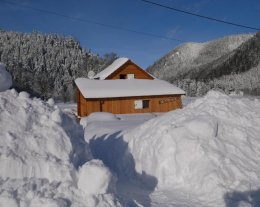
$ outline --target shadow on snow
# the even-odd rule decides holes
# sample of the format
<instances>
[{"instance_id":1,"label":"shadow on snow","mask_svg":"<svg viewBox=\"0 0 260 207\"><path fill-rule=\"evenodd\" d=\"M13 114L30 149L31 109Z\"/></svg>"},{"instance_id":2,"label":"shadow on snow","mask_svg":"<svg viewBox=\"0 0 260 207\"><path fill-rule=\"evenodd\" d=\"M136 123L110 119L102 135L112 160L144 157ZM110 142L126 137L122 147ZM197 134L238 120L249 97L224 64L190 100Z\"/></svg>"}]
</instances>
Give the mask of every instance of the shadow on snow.
<instances>
[{"instance_id":1,"label":"shadow on snow","mask_svg":"<svg viewBox=\"0 0 260 207\"><path fill-rule=\"evenodd\" d=\"M89 144L94 158L102 160L106 166L108 166L113 173L117 175L118 180L117 189L117 195L121 203L126 206L133 207L138 206L137 203L141 204L146 207L151 206L151 200L149 196L154 190L158 182L156 178L152 176L148 175L144 172L138 174L135 169L135 163L134 159L132 155L128 149L128 143L124 141L121 131L108 135L107 134L100 137L94 137L91 139Z\"/></svg>"},{"instance_id":2,"label":"shadow on snow","mask_svg":"<svg viewBox=\"0 0 260 207\"><path fill-rule=\"evenodd\" d=\"M232 207L247 206L256 207L260 207L260 189L256 189L258 190L245 191L243 192L237 191L229 192L224 195L224 200L226 204L227 207Z\"/></svg>"}]
</instances>

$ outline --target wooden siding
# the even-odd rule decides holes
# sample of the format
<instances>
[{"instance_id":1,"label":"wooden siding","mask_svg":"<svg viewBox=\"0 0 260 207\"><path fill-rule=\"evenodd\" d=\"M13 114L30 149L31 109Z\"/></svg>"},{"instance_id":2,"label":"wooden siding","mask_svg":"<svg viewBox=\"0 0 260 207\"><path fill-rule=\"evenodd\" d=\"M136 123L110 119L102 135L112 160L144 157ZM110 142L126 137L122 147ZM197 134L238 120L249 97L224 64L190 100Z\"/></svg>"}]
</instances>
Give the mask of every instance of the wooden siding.
<instances>
[{"instance_id":1,"label":"wooden siding","mask_svg":"<svg viewBox=\"0 0 260 207\"><path fill-rule=\"evenodd\" d=\"M81 105L82 107L81 101L82 95L78 88L77 88L76 92L77 104L77 114L80 115L81 113Z\"/></svg>"},{"instance_id":2,"label":"wooden siding","mask_svg":"<svg viewBox=\"0 0 260 207\"><path fill-rule=\"evenodd\" d=\"M78 100L78 115L82 117L94 112L110 112L116 114L142 113L163 112L167 112L172 110L177 109L182 107L181 96L179 95L167 95L155 96L133 97L113 98L91 99L85 99L79 91L80 98ZM149 108L143 109L135 109L134 104L136 100L149 100Z\"/></svg>"},{"instance_id":3,"label":"wooden siding","mask_svg":"<svg viewBox=\"0 0 260 207\"><path fill-rule=\"evenodd\" d=\"M127 74L133 74L135 75L135 79L148 79L153 80L154 78L148 73L135 64L129 60L130 61L128 61L115 71L109 75L106 79L106 80L115 79L120 79L120 75Z\"/></svg>"}]
</instances>

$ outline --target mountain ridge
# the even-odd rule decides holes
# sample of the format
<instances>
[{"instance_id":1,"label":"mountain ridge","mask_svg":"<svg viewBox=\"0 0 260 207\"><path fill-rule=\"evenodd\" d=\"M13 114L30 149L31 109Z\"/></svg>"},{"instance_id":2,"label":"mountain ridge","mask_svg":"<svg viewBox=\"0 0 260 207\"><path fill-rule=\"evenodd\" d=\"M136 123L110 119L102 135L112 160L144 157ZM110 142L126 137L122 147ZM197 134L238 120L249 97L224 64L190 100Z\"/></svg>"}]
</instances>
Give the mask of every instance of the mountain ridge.
<instances>
[{"instance_id":1,"label":"mountain ridge","mask_svg":"<svg viewBox=\"0 0 260 207\"><path fill-rule=\"evenodd\" d=\"M224 85L218 86L219 80L225 76L233 74L239 74L247 71L255 67L257 68L260 61L260 33L256 33L255 35L250 34L244 35L235 35L229 36L204 43L186 43L177 47L173 50L164 56L147 69L152 74L157 77L174 83L186 90L187 94L192 96L203 95L210 89L220 89L228 93L228 91L239 90L245 91L250 94L250 90L242 87L237 88L233 87L226 88ZM205 87L206 89L201 93L196 85L200 85L199 88ZM254 88L260 88L260 85L255 85ZM181 53L181 58L175 58L176 54L179 57ZM196 87L196 90L195 90L190 87ZM197 50L194 50L194 44L195 46ZM193 46L193 50L189 49ZM186 50L182 51L184 47Z\"/></svg>"}]
</instances>

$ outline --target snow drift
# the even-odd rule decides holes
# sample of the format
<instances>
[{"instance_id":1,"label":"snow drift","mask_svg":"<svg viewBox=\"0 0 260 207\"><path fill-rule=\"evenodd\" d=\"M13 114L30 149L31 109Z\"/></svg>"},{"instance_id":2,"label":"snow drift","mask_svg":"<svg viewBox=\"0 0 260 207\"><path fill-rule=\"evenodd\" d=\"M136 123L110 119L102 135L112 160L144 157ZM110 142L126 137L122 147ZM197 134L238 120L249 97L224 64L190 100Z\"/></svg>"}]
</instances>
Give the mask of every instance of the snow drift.
<instances>
[{"instance_id":1,"label":"snow drift","mask_svg":"<svg viewBox=\"0 0 260 207\"><path fill-rule=\"evenodd\" d=\"M39 99L32 99L28 98L29 95L25 92L18 93L14 90L3 92L0 95L0 117L1 123L7 123L0 125L0 140L1 152L0 163L1 167L0 171L0 175L3 179L10 178L22 178L27 177L46 178L52 181L73 181L74 168L70 161L70 157L73 149L68 135L61 125L62 119L59 109L54 107L50 107Z\"/></svg>"},{"instance_id":2,"label":"snow drift","mask_svg":"<svg viewBox=\"0 0 260 207\"><path fill-rule=\"evenodd\" d=\"M12 78L9 72L7 72L4 64L2 63L0 63L0 92L8 89L12 86Z\"/></svg>"},{"instance_id":3,"label":"snow drift","mask_svg":"<svg viewBox=\"0 0 260 207\"><path fill-rule=\"evenodd\" d=\"M75 206L73 207L100 206L120 206L113 194L115 189L110 188L110 184L114 182L114 178L108 169L103 165L102 161L89 161L93 159L88 145L84 140L83 130L79 124L72 118L67 115L62 113L52 100L45 102L36 98L30 99L28 93L24 92L17 93L14 89L0 92L0 196L0 206L17 207L15 206L28 207L45 206L60 207ZM93 183L93 180L102 180L102 182ZM87 170L82 170L87 166ZM92 171L92 175L87 173ZM99 163L94 165L95 162Z\"/></svg>"},{"instance_id":4,"label":"snow drift","mask_svg":"<svg viewBox=\"0 0 260 207\"><path fill-rule=\"evenodd\" d=\"M258 100L252 101L244 99L233 99L218 92L211 91L203 98L197 100L182 110L177 110L166 114L160 117L147 122L134 130L124 135L124 139L128 142L129 150L133 157L135 162L135 170L142 175L143 172L157 178L159 188L181 188L196 195L203 200L223 200L224 193L228 191L238 190L242 191L258 189L260 185L259 173L260 171L260 103Z\"/></svg>"},{"instance_id":5,"label":"snow drift","mask_svg":"<svg viewBox=\"0 0 260 207\"><path fill-rule=\"evenodd\" d=\"M225 206L224 199L228 193L237 191L241 192L258 190L260 182L260 100L239 99L230 97L219 92L214 91L210 91L205 97L198 99L184 108L170 112L146 122L135 128L131 128L121 131L120 126L117 131L117 124L109 128L100 130L94 122L85 128L85 138L89 143L94 156L104 161L104 163L117 173L119 178L126 177L130 179L137 179L148 185L160 191L171 191L174 195L182 193L187 201L192 198L192 201L186 203L184 206L196 206L195 201L201 203L197 206Z\"/></svg>"}]
</instances>

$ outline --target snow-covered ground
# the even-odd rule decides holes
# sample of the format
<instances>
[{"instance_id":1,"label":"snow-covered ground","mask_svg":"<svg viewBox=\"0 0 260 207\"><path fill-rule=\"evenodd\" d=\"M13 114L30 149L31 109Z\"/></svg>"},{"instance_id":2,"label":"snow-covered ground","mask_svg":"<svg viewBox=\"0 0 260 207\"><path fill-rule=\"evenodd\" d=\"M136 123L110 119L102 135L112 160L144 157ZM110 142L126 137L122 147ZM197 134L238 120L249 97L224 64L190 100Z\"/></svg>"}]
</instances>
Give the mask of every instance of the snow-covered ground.
<instances>
[{"instance_id":1,"label":"snow-covered ground","mask_svg":"<svg viewBox=\"0 0 260 207\"><path fill-rule=\"evenodd\" d=\"M85 122L85 139L89 144L94 157L103 161L118 177L117 194L123 204L132 205L157 206L259 206L260 189L260 103L258 99L251 100L247 98L230 97L219 92L212 91L202 98L185 100L189 103L183 109L173 111L157 117L153 117L148 121L141 118L122 120L118 119L96 120L92 118Z\"/></svg>"},{"instance_id":2,"label":"snow-covered ground","mask_svg":"<svg viewBox=\"0 0 260 207\"><path fill-rule=\"evenodd\" d=\"M184 97L183 102L184 108L163 114L152 113L148 114L116 115L105 113L96 113L82 119L79 124L75 115L77 106L73 103L56 105L52 99L46 102L36 98L30 98L26 92L17 93L14 89L6 90L11 86L10 77L6 71L2 68L0 100L0 207L65 207L124 206L128 207L153 206L181 206L192 207L197 206L210 207L229 206L233 207L244 206L260 206L260 99L237 97L230 97L219 92L211 91L203 98L194 98Z\"/></svg>"},{"instance_id":3,"label":"snow-covered ground","mask_svg":"<svg viewBox=\"0 0 260 207\"><path fill-rule=\"evenodd\" d=\"M17 93L14 89L0 92L0 194L0 207L34 207L38 206L59 207L76 206L74 207L105 206L120 206L114 195L114 185L115 179L109 169L99 160L94 160L88 145L84 140L83 129L70 114L65 114L54 104L52 100L45 102L36 98L31 99L26 92Z\"/></svg>"},{"instance_id":4,"label":"snow-covered ground","mask_svg":"<svg viewBox=\"0 0 260 207\"><path fill-rule=\"evenodd\" d=\"M93 159L88 143L85 142L83 129L77 122L74 116L70 113L65 113L61 111L52 99L46 102L36 98L30 98L28 93L24 92L17 93L14 89L8 90L4 90L10 88L10 75L5 70L0 76L0 88L3 89L0 93L0 207L87 207L104 206L108 207L121 206L118 200L115 196L115 186L116 178L101 160Z\"/></svg>"}]
</instances>

